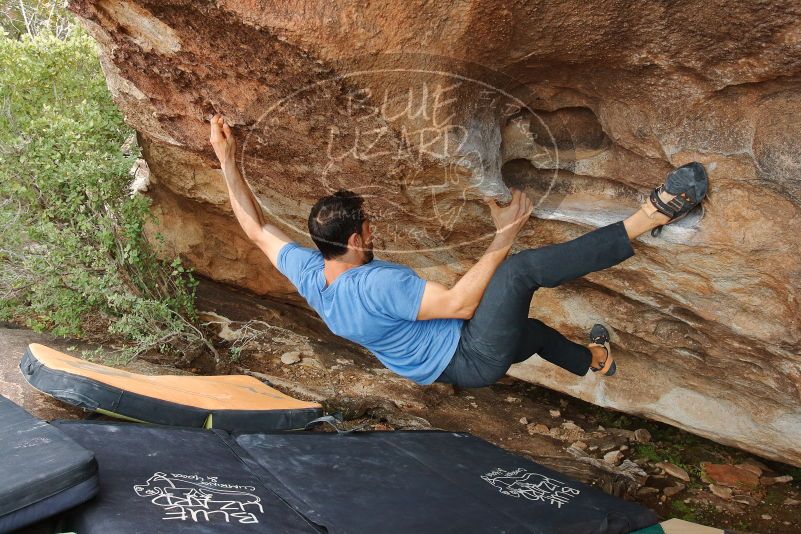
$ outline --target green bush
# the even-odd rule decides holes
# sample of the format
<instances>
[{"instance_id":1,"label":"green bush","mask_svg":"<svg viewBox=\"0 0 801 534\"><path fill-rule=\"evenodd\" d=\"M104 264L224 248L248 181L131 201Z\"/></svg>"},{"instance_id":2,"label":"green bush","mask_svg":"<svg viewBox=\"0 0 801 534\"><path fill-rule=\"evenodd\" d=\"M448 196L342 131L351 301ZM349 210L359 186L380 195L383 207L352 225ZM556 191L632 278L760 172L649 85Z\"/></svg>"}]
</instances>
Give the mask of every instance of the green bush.
<instances>
[{"instance_id":1,"label":"green bush","mask_svg":"<svg viewBox=\"0 0 801 534\"><path fill-rule=\"evenodd\" d=\"M72 15L67 11L64 0L5 0L0 3L0 29L4 29L11 36L18 38L25 34L36 35L43 33L49 33L61 38L66 38L75 27Z\"/></svg>"},{"instance_id":2,"label":"green bush","mask_svg":"<svg viewBox=\"0 0 801 534\"><path fill-rule=\"evenodd\" d=\"M21 321L37 330L51 330L55 335L87 337L103 341L123 339L129 342L124 351L129 358L152 348L187 356L202 348L215 351L195 325L194 280L179 262L160 263L142 228L150 213L147 198L129 193L129 171L137 155L133 141L133 133L112 101L99 63L97 46L89 36L74 27L62 40L48 31L13 39L0 29L0 271L0 319Z\"/></svg>"}]
</instances>

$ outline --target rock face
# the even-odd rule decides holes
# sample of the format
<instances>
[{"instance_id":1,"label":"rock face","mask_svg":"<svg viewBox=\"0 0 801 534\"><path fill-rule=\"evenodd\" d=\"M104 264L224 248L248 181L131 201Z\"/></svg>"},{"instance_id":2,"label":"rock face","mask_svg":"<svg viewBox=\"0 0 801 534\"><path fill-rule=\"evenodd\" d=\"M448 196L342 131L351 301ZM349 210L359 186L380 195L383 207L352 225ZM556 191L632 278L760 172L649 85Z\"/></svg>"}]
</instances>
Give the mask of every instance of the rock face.
<instances>
[{"instance_id":1,"label":"rock face","mask_svg":"<svg viewBox=\"0 0 801 534\"><path fill-rule=\"evenodd\" d=\"M791 1L712 3L696 0L636 5L616 0L590 6L583 2L388 2L178 1L73 0L71 7L99 42L108 83L130 124L138 130L151 175L150 191L167 245L209 276L262 293L289 295L293 288L248 244L232 217L210 147L206 120L215 110L228 116L240 141L241 166L269 216L303 243L310 243L303 231L309 208L320 195L344 187L364 193L380 239L379 257L407 263L429 278L452 283L489 243L490 221L482 196L507 197L506 184L521 187L536 201L535 217L520 235L520 246L537 246L564 240L629 214L671 168L696 159L710 170L711 190L705 210L666 230L661 239L643 238L635 244L637 255L620 266L553 289L539 290L532 303L532 314L580 341L594 322L609 324L620 370L616 378L575 377L535 358L513 368L512 374L605 406L658 419L771 458L801 465L801 309L801 91L801 5Z\"/></svg>"}]
</instances>

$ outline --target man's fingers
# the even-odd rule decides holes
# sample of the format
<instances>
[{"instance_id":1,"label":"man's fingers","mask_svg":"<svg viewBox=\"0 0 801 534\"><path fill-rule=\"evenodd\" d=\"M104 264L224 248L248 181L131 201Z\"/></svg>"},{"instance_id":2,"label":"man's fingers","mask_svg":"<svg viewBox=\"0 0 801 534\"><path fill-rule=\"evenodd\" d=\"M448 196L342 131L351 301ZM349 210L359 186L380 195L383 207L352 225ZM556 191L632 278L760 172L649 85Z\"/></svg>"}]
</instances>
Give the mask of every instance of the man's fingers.
<instances>
[{"instance_id":1,"label":"man's fingers","mask_svg":"<svg viewBox=\"0 0 801 534\"><path fill-rule=\"evenodd\" d=\"M525 218L526 214L527 207L526 204L526 197L523 197L520 202L520 204L518 210L518 218L523 219L521 218Z\"/></svg>"},{"instance_id":2,"label":"man's fingers","mask_svg":"<svg viewBox=\"0 0 801 534\"><path fill-rule=\"evenodd\" d=\"M519 208L518 214L519 218L523 219L527 219L530 215L533 209L533 205L530 199L527 195L522 195Z\"/></svg>"},{"instance_id":3,"label":"man's fingers","mask_svg":"<svg viewBox=\"0 0 801 534\"><path fill-rule=\"evenodd\" d=\"M214 142L223 139L227 141L231 138L232 132L230 127L225 120L224 116L220 114L215 114L210 120L210 141Z\"/></svg>"},{"instance_id":4,"label":"man's fingers","mask_svg":"<svg viewBox=\"0 0 801 534\"><path fill-rule=\"evenodd\" d=\"M523 210L525 217L529 217L533 211L533 205L531 201L527 199L527 200L524 204L524 208Z\"/></svg>"}]
</instances>

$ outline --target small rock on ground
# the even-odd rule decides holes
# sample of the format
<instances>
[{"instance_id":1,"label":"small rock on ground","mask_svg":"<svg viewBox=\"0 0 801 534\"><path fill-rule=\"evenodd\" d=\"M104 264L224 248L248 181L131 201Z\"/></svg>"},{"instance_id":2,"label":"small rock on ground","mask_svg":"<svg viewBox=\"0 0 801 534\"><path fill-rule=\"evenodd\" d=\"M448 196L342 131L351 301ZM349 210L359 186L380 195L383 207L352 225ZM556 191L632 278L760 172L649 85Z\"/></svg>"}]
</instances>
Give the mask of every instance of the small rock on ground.
<instances>
[{"instance_id":1,"label":"small rock on ground","mask_svg":"<svg viewBox=\"0 0 801 534\"><path fill-rule=\"evenodd\" d=\"M710 484L709 488L712 494L722 499L728 500L732 498L732 492L731 488L721 486L714 484Z\"/></svg>"},{"instance_id":2,"label":"small rock on ground","mask_svg":"<svg viewBox=\"0 0 801 534\"><path fill-rule=\"evenodd\" d=\"M689 474L682 468L675 465L671 463L665 462L660 462L655 465L667 473L672 476L680 479L688 483L690 480Z\"/></svg>"},{"instance_id":3,"label":"small rock on ground","mask_svg":"<svg viewBox=\"0 0 801 534\"><path fill-rule=\"evenodd\" d=\"M736 495L732 497L733 501L738 503L745 504L752 507L757 506L757 500L752 497L748 495Z\"/></svg>"},{"instance_id":4,"label":"small rock on ground","mask_svg":"<svg viewBox=\"0 0 801 534\"><path fill-rule=\"evenodd\" d=\"M292 352L287 352L281 355L281 362L287 365L292 365L297 363L301 361L301 357L300 352L296 351L290 351Z\"/></svg>"},{"instance_id":5,"label":"small rock on ground","mask_svg":"<svg viewBox=\"0 0 801 534\"><path fill-rule=\"evenodd\" d=\"M761 477L764 471L758 466L752 463L742 463L737 465L737 467L744 469L753 473L758 477Z\"/></svg>"},{"instance_id":6,"label":"small rock on ground","mask_svg":"<svg viewBox=\"0 0 801 534\"><path fill-rule=\"evenodd\" d=\"M526 426L528 431L531 435L535 434L539 434L548 435L550 430L546 425L539 423L535 424L531 423Z\"/></svg>"},{"instance_id":7,"label":"small rock on ground","mask_svg":"<svg viewBox=\"0 0 801 534\"><path fill-rule=\"evenodd\" d=\"M686 488L685 484L678 483L677 485L664 488L663 492L668 498L672 497L685 490Z\"/></svg>"},{"instance_id":8,"label":"small rock on ground","mask_svg":"<svg viewBox=\"0 0 801 534\"><path fill-rule=\"evenodd\" d=\"M735 465L727 464L703 464L703 472L705 479L718 485L733 487L748 487L752 488L758 486L760 481L759 477L750 470Z\"/></svg>"},{"instance_id":9,"label":"small rock on ground","mask_svg":"<svg viewBox=\"0 0 801 534\"><path fill-rule=\"evenodd\" d=\"M618 450L614 450L604 455L603 460L607 463L612 465L616 465L621 462L624 457L623 453Z\"/></svg>"}]
</instances>

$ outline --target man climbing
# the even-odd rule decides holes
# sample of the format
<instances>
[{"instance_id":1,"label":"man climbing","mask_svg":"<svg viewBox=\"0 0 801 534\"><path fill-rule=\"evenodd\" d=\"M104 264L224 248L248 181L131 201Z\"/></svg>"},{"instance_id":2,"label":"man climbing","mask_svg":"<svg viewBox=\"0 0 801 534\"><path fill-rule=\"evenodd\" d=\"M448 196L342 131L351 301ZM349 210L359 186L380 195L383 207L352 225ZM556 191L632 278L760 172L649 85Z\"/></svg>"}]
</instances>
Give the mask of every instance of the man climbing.
<instances>
[{"instance_id":1,"label":"man climbing","mask_svg":"<svg viewBox=\"0 0 801 534\"><path fill-rule=\"evenodd\" d=\"M321 198L312 208L308 221L310 236L319 250L301 247L275 226L266 222L261 207L235 164L236 143L231 130L221 115L212 117L210 141L221 164L234 213L246 234L293 284L334 333L366 347L390 370L423 385L438 381L465 387L488 386L504 376L510 366L535 354L581 377L589 370L608 376L616 372L607 329L598 323L591 330L587 347L571 341L539 320L527 317L531 300L538 287L550 287L615 265L634 255L630 241L650 230L657 236L662 226L683 217L705 197L708 181L703 165L693 162L671 172L663 185L654 190L638 211L624 221L594 230L569 242L521 251L507 258L512 243L532 212L532 203L521 191L513 191L511 203L504 208L489 200L488 204L497 232L487 251L451 288L419 278L409 267L373 259L372 231L359 195L343 191Z\"/></svg>"}]
</instances>

